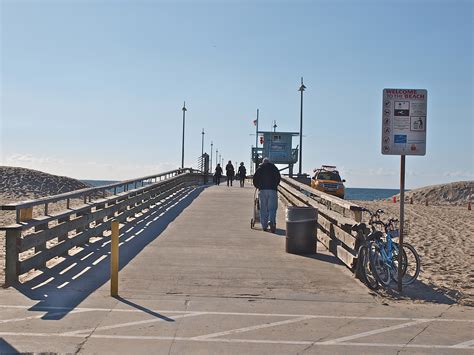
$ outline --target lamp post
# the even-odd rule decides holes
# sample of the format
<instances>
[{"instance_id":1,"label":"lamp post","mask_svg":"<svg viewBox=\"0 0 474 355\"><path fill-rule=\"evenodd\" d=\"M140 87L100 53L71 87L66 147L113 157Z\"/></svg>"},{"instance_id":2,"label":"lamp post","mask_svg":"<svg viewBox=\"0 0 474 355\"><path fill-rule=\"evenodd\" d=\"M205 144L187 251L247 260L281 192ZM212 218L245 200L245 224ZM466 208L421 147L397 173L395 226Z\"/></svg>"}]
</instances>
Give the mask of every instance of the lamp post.
<instances>
[{"instance_id":1,"label":"lamp post","mask_svg":"<svg viewBox=\"0 0 474 355\"><path fill-rule=\"evenodd\" d=\"M258 150L257 152L258 144L258 134L259 116L259 109L257 109L256 126L256 136L255 153L255 167L254 171L256 171L258 167Z\"/></svg>"},{"instance_id":2,"label":"lamp post","mask_svg":"<svg viewBox=\"0 0 474 355\"><path fill-rule=\"evenodd\" d=\"M300 131L299 158L299 171L298 175L301 176L302 174L302 139L303 119L303 93L306 88L303 83L303 77L301 77L301 85L299 89L297 90L301 92L300 115Z\"/></svg>"},{"instance_id":3,"label":"lamp post","mask_svg":"<svg viewBox=\"0 0 474 355\"><path fill-rule=\"evenodd\" d=\"M205 136L204 127L202 130L202 147L201 156L202 170L200 171L204 171L204 160L203 156L204 152L204 134Z\"/></svg>"},{"instance_id":4,"label":"lamp post","mask_svg":"<svg viewBox=\"0 0 474 355\"><path fill-rule=\"evenodd\" d=\"M219 152L217 148L216 149L216 166L217 168L218 160L218 152Z\"/></svg>"},{"instance_id":5,"label":"lamp post","mask_svg":"<svg viewBox=\"0 0 474 355\"><path fill-rule=\"evenodd\" d=\"M211 140L211 147L210 162L210 168L211 174L213 170L212 169L212 161L213 147L213 143Z\"/></svg>"},{"instance_id":6,"label":"lamp post","mask_svg":"<svg viewBox=\"0 0 474 355\"><path fill-rule=\"evenodd\" d=\"M184 102L182 110L183 112L183 122L182 139L182 161L181 168L184 169L184 148L185 130L185 114L187 110L185 106L185 102Z\"/></svg>"}]
</instances>

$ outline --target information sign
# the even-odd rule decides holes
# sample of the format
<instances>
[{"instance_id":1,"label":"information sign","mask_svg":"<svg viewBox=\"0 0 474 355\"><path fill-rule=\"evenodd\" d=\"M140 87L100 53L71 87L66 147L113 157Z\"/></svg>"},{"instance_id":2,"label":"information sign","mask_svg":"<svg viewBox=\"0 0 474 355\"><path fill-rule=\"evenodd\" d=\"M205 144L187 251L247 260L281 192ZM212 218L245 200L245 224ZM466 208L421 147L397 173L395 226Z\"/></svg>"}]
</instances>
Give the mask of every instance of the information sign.
<instances>
[{"instance_id":1,"label":"information sign","mask_svg":"<svg viewBox=\"0 0 474 355\"><path fill-rule=\"evenodd\" d=\"M382 119L382 133L381 152L385 155L420 155L422 156L426 154L426 138L427 116L427 90L423 89L383 89L383 96Z\"/></svg>"}]
</instances>

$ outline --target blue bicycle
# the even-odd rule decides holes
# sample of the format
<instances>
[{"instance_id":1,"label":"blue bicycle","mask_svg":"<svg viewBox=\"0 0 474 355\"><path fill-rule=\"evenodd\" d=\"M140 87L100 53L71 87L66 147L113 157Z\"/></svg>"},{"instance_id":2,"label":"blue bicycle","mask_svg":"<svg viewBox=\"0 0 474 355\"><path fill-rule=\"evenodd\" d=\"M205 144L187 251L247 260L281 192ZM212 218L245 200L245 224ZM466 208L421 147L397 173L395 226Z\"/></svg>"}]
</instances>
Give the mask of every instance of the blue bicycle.
<instances>
[{"instance_id":1,"label":"blue bicycle","mask_svg":"<svg viewBox=\"0 0 474 355\"><path fill-rule=\"evenodd\" d=\"M398 220L394 219L390 219L387 223L377 220L372 222L373 225L381 225L385 231L383 239L382 234L378 234L376 238L371 243L369 250L369 260L372 273L379 283L386 287L388 287L392 281L398 282L398 265L400 249L398 244L392 240L400 235L397 226ZM404 243L402 253L402 285L408 285L414 282L419 275L421 262L418 254L413 246L408 243Z\"/></svg>"}]
</instances>

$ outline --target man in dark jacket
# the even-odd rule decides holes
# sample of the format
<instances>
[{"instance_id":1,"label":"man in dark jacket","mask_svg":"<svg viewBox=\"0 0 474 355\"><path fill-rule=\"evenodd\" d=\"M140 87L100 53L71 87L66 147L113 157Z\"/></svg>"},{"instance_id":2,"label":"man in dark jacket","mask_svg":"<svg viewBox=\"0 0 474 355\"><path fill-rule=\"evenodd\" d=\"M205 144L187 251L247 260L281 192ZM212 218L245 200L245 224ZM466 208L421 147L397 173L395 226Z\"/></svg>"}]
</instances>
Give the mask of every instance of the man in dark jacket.
<instances>
[{"instance_id":1,"label":"man in dark jacket","mask_svg":"<svg viewBox=\"0 0 474 355\"><path fill-rule=\"evenodd\" d=\"M262 164L256 171L253 178L253 184L259 191L260 215L260 219L263 230L267 230L268 225L270 226L270 230L273 234L276 229L276 213L278 206L277 188L280 182L281 178L280 172L276 167L268 158L264 158Z\"/></svg>"},{"instance_id":2,"label":"man in dark jacket","mask_svg":"<svg viewBox=\"0 0 474 355\"><path fill-rule=\"evenodd\" d=\"M235 171L233 166L231 162L231 160L229 160L228 163L225 168L226 168L227 185L228 187L230 182L230 186L232 186L233 178L234 180Z\"/></svg>"}]
</instances>

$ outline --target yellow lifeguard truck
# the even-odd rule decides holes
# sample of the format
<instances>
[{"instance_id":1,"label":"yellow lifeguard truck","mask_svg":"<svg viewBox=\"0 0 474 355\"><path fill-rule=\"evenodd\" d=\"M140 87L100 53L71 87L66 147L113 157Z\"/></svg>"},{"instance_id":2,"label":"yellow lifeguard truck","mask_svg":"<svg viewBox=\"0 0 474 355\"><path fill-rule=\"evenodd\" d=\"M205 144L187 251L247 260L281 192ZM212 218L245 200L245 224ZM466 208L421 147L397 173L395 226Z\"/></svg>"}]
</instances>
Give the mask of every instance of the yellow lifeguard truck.
<instances>
[{"instance_id":1,"label":"yellow lifeguard truck","mask_svg":"<svg viewBox=\"0 0 474 355\"><path fill-rule=\"evenodd\" d=\"M342 180L336 167L337 166L323 165L321 168L314 169L314 175L311 180L311 187L323 192L342 198L344 198L345 193L345 189L344 184L345 180Z\"/></svg>"}]
</instances>

